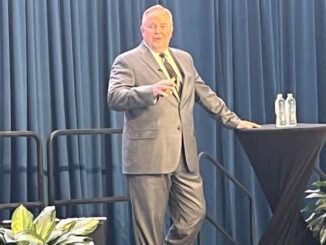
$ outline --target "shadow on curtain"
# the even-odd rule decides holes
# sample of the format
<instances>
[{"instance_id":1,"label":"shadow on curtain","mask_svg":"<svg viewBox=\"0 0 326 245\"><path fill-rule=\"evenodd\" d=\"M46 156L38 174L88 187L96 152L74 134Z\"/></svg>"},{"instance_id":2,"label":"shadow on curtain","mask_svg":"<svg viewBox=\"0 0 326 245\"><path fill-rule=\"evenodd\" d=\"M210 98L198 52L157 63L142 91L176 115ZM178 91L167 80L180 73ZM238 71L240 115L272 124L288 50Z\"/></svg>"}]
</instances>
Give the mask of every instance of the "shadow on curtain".
<instances>
[{"instance_id":1,"label":"shadow on curtain","mask_svg":"<svg viewBox=\"0 0 326 245\"><path fill-rule=\"evenodd\" d=\"M38 1L2 0L0 5L0 130L31 130L41 135L45 142L48 135L56 129L83 128L122 127L123 115L107 109L106 101L107 79L113 59L120 53L138 45L141 39L139 29L142 13L149 6L160 3L170 8L174 16L174 35L172 46L184 49L192 54L199 73L206 81L241 117L263 123L274 123L273 103L276 93L293 92L297 100L298 122L326 122L326 57L326 3L322 1L290 0L261 1L251 0L220 0L203 3L194 0L162 1L146 0L136 1L120 0ZM120 168L120 137L83 137L62 138L56 143L57 182L58 198L72 198L95 197L126 194L126 184ZM268 223L270 213L266 201L248 160L231 130L225 129L208 117L200 108L196 107L195 115L199 150L211 153L248 188L255 198L256 208L256 241ZM36 160L33 152L36 147L25 139L14 140L3 138L0 142L0 203L32 200L36 199ZM249 244L248 205L244 197L217 172L204 162L202 168L206 192L208 212L223 224L241 244ZM61 208L59 214L64 216L107 215L109 222L109 236L113 244L131 244L129 205L122 204L78 206L72 210ZM204 244L223 244L223 240L206 222L203 227ZM321 156L321 167L326 167L325 152ZM0 211L0 219L7 218L11 213Z\"/></svg>"}]
</instances>

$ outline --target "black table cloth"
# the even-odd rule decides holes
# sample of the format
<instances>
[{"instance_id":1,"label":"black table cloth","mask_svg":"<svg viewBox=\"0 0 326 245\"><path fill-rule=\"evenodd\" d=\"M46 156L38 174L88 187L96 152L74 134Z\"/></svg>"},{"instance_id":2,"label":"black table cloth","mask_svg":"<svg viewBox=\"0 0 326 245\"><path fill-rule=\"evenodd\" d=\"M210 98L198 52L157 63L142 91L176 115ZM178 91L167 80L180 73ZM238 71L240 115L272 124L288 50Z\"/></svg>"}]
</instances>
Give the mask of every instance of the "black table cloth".
<instances>
[{"instance_id":1,"label":"black table cloth","mask_svg":"<svg viewBox=\"0 0 326 245\"><path fill-rule=\"evenodd\" d=\"M302 201L302 196L307 186L312 170L326 139L326 124L298 124L298 126L293 128L276 128L275 125L264 125L260 128L256 129L237 130L236 134L242 145L253 167L271 208L273 215L268 226L259 242L260 245L311 245L317 243L312 237L311 232L306 228L306 224L300 212Z\"/></svg>"}]
</instances>

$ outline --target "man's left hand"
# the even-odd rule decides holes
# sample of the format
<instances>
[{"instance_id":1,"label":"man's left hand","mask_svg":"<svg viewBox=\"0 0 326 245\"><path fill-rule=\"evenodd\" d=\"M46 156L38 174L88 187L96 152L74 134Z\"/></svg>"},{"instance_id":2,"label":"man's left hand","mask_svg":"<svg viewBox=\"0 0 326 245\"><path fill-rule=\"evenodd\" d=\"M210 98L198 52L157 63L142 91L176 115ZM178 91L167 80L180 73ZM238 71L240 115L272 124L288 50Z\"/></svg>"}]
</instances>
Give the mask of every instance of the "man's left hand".
<instances>
[{"instance_id":1,"label":"man's left hand","mask_svg":"<svg viewBox=\"0 0 326 245\"><path fill-rule=\"evenodd\" d=\"M259 128L262 126L260 125L250 121L243 120L242 119L237 127L237 129L246 129L255 128Z\"/></svg>"}]
</instances>

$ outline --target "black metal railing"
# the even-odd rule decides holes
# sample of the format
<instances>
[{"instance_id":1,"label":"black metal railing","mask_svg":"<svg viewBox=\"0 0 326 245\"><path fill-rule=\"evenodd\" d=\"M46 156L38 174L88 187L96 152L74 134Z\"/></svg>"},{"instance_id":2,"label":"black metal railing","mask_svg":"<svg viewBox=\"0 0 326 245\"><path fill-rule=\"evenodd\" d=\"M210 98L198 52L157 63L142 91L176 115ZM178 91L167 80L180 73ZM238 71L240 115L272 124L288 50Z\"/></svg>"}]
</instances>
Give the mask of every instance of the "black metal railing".
<instances>
[{"instance_id":1,"label":"black metal railing","mask_svg":"<svg viewBox=\"0 0 326 245\"><path fill-rule=\"evenodd\" d=\"M204 157L208 159L210 163L211 163L221 171L224 176L232 182L234 183L234 185L240 189L242 193L243 193L247 196L249 201L250 215L249 220L250 218L250 236L251 244L254 245L255 243L255 237L254 208L254 204L253 199L251 195L245 187L233 176L224 168L222 164L221 164L209 154L205 152L198 153L199 161ZM238 244L229 234L222 226L215 221L207 214L206 213L206 218L215 228L218 231L232 244L238 245L236 244ZM201 244L201 236L199 233L198 240L198 244Z\"/></svg>"},{"instance_id":2,"label":"black metal railing","mask_svg":"<svg viewBox=\"0 0 326 245\"><path fill-rule=\"evenodd\" d=\"M43 153L42 142L39 136L33 132L31 131L0 131L0 137L8 137L13 138L22 137L34 139L36 141L37 149L37 171L38 193L38 201L30 201L15 203L1 203L0 205L0 209L10 209L15 208L22 204L26 207L32 207L30 208L36 207L41 208L45 206L44 180L43 159Z\"/></svg>"},{"instance_id":3,"label":"black metal railing","mask_svg":"<svg viewBox=\"0 0 326 245\"><path fill-rule=\"evenodd\" d=\"M55 177L54 164L54 143L55 139L61 136L69 136L92 135L104 135L121 134L123 129L109 128L101 128L99 129L67 129L57 130L51 133L49 137L47 143L48 151L48 160L49 182L49 204L58 206L78 204L87 204L104 203L108 203L124 201L129 201L128 196L117 196L94 198L72 199L66 200L56 199Z\"/></svg>"}]
</instances>

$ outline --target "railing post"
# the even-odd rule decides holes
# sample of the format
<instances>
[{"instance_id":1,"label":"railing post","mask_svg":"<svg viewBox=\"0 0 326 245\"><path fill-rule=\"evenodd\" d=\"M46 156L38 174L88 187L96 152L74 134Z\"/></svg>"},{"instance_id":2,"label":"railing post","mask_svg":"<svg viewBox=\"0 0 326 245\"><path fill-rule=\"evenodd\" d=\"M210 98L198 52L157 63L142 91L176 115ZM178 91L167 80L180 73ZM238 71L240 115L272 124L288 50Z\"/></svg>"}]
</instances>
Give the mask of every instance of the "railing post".
<instances>
[{"instance_id":1,"label":"railing post","mask_svg":"<svg viewBox=\"0 0 326 245\"><path fill-rule=\"evenodd\" d=\"M4 137L15 138L21 137L30 138L34 139L37 145L37 173L38 193L38 197L39 201L31 202L12 203L0 204L0 209L9 209L17 207L21 204L25 205L27 207L44 207L45 205L44 181L43 156L43 152L42 141L40 137L38 135L31 131L0 131L0 137Z\"/></svg>"},{"instance_id":2,"label":"railing post","mask_svg":"<svg viewBox=\"0 0 326 245\"><path fill-rule=\"evenodd\" d=\"M252 196L250 194L246 188L233 176L216 160L206 152L202 152L198 154L199 161L204 157L205 157L216 167L222 172L224 176L230 180L236 186L248 197L250 209L250 215L251 241L251 245L255 245L255 228L254 221L255 217L254 212L254 204ZM207 220L218 230L222 233L224 237L234 244L237 244L235 240L234 241L230 235L220 226L217 224L207 215Z\"/></svg>"},{"instance_id":3,"label":"railing post","mask_svg":"<svg viewBox=\"0 0 326 245\"><path fill-rule=\"evenodd\" d=\"M54 160L54 152L53 148L55 139L61 136L69 136L92 135L104 135L121 134L123 129L111 128L101 128L99 129L67 129L57 130L51 133L48 138L47 145L48 159L49 181L49 189L48 187L49 195L49 201L50 205L65 205L80 204L103 203L107 203L123 201L129 201L128 196L118 196L106 197L94 198L78 199L60 200L56 199L55 181Z\"/></svg>"}]
</instances>

